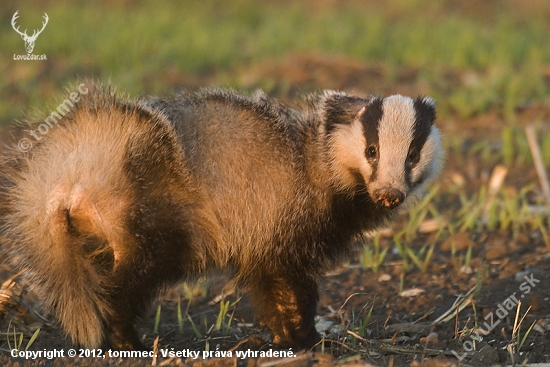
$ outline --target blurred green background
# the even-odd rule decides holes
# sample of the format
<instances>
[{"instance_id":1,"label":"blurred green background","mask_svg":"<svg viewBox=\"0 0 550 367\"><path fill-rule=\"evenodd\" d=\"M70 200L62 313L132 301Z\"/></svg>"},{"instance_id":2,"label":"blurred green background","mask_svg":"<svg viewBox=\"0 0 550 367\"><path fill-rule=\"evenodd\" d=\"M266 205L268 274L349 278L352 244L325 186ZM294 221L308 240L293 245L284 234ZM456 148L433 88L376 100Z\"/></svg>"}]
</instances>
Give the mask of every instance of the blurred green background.
<instances>
[{"instance_id":1,"label":"blurred green background","mask_svg":"<svg viewBox=\"0 0 550 367\"><path fill-rule=\"evenodd\" d=\"M518 109L534 103L548 104L550 94L550 0L475 1L431 0L352 1L324 0L295 2L286 0L272 1L138 1L3 1L0 13L0 126L22 117L25 111L48 108L62 95L65 87L79 78L91 77L106 81L131 94L167 94L179 89L215 84L245 89L262 88L276 97L286 100L319 88L341 88L360 94L385 94L390 92L430 94L437 99L440 116L466 118L497 110L504 121L514 123ZM34 54L48 56L46 61L14 61L14 55L26 54L23 39L12 29L11 18L18 9L20 17L17 21L21 30L40 28L45 12L49 17L49 23L37 39Z\"/></svg>"}]
</instances>

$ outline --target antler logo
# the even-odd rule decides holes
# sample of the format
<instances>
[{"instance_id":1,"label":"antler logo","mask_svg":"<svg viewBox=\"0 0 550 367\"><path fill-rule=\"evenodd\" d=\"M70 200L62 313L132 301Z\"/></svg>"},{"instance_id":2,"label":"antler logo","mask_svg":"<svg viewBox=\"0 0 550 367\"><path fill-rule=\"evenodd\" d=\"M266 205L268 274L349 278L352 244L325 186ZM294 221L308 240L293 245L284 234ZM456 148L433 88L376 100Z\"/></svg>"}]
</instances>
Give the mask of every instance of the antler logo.
<instances>
[{"instance_id":1,"label":"antler logo","mask_svg":"<svg viewBox=\"0 0 550 367\"><path fill-rule=\"evenodd\" d=\"M25 43L25 47L28 54L32 53L35 45L35 42L39 34L43 31L47 24L49 19L46 13L44 15L44 21L42 25L42 29L38 30L34 30L32 35L30 36L27 35L27 29L23 32L19 31L19 27L16 25L16 21L19 16L17 10L16 13L13 15L11 23L13 28L17 33L21 35Z\"/></svg>"}]
</instances>

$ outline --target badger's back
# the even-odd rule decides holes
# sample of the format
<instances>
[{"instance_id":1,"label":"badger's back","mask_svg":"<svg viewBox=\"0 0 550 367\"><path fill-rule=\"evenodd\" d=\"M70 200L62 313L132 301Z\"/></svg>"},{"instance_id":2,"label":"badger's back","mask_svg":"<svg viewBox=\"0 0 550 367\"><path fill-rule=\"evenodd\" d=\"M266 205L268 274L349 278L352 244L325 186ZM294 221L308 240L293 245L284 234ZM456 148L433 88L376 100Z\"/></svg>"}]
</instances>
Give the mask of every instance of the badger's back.
<instances>
[{"instance_id":1,"label":"badger's back","mask_svg":"<svg viewBox=\"0 0 550 367\"><path fill-rule=\"evenodd\" d=\"M187 166L200 183L214 211L220 225L221 241L218 251L241 279L263 267L276 267L278 263L289 258L289 253L302 250L286 246L295 239L297 226L316 226L315 218L306 218L310 212L318 213L324 209L313 203L307 178L305 174L304 137L309 131L296 131L296 124L302 117L297 111L287 108L259 93L248 98L229 91L211 89L195 94L183 94L170 101L157 100L149 103L155 108L162 111L172 122L185 153ZM277 251L285 255L278 258Z\"/></svg>"}]
</instances>

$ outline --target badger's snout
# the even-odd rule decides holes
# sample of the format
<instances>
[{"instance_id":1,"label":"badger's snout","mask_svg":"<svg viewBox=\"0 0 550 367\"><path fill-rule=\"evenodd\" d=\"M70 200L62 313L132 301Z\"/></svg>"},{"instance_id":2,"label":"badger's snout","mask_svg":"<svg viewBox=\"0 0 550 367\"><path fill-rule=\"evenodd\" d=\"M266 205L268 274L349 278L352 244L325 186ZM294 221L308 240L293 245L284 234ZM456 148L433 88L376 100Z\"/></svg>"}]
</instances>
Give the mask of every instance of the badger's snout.
<instances>
[{"instance_id":1,"label":"badger's snout","mask_svg":"<svg viewBox=\"0 0 550 367\"><path fill-rule=\"evenodd\" d=\"M373 192L373 198L375 199L376 203L386 208L391 209L396 207L403 203L405 199L405 194L401 191L397 189L390 187L383 187L385 188L378 189Z\"/></svg>"}]
</instances>

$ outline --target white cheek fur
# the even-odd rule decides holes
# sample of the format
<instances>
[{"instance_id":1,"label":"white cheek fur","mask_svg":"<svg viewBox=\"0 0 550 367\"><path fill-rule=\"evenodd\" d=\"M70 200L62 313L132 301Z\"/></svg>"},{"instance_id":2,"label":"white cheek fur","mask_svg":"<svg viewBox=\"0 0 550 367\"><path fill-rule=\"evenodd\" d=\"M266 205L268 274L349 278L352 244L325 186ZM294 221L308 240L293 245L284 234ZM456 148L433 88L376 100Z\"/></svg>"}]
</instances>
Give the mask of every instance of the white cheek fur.
<instances>
[{"instance_id":1,"label":"white cheek fur","mask_svg":"<svg viewBox=\"0 0 550 367\"><path fill-rule=\"evenodd\" d=\"M425 143L421 152L421 158L419 164L413 169L412 182L417 181L420 177L425 176L425 181L429 181L437 176L441 168L442 162L441 153L441 139L439 131L437 128L432 126L429 136Z\"/></svg>"},{"instance_id":2,"label":"white cheek fur","mask_svg":"<svg viewBox=\"0 0 550 367\"><path fill-rule=\"evenodd\" d=\"M332 135L331 141L332 151L332 163L333 169L338 178L338 181L342 187L350 189L354 188L357 184L355 177L349 171L354 170L359 171L366 179L370 176L372 169L365 158L366 141L364 136L362 124L356 119L349 125L340 125Z\"/></svg>"}]
</instances>

